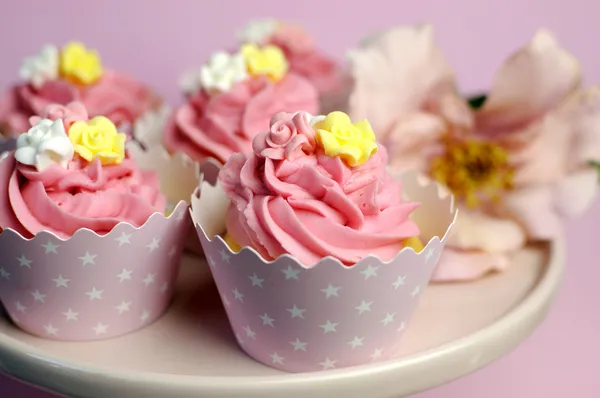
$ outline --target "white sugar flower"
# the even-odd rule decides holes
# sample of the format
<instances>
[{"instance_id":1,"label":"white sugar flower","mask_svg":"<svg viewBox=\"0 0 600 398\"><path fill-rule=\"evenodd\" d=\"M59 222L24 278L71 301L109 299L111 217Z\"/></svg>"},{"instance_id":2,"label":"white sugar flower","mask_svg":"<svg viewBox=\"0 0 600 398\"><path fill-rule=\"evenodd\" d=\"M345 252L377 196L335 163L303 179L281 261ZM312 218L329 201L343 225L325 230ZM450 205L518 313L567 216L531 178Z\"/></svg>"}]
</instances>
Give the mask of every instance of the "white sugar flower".
<instances>
[{"instance_id":1,"label":"white sugar flower","mask_svg":"<svg viewBox=\"0 0 600 398\"><path fill-rule=\"evenodd\" d=\"M210 58L209 62L200 69L199 80L201 87L210 93L226 92L230 90L235 83L245 80L249 77L245 57L240 53L231 54L224 52L217 52Z\"/></svg>"},{"instance_id":2,"label":"white sugar flower","mask_svg":"<svg viewBox=\"0 0 600 398\"><path fill-rule=\"evenodd\" d=\"M41 87L45 82L55 80L58 78L59 66L59 51L57 47L49 45L46 45L41 49L39 53L25 59L20 69L19 73L21 78L31 83L35 87Z\"/></svg>"},{"instance_id":3,"label":"white sugar flower","mask_svg":"<svg viewBox=\"0 0 600 398\"><path fill-rule=\"evenodd\" d=\"M72 144L65 131L64 125L61 119L54 121L47 119L42 119L27 132L18 136L16 144L17 148L14 155L15 159L19 162L26 165L35 166L38 171L42 171L51 165L56 163L66 168L68 164L72 159L74 155L74 149Z\"/></svg>"},{"instance_id":4,"label":"white sugar flower","mask_svg":"<svg viewBox=\"0 0 600 398\"><path fill-rule=\"evenodd\" d=\"M268 39L271 36L275 33L280 23L278 20L272 19L261 19L263 20L258 20L248 23L244 29L238 33L238 40L242 43L249 43L264 44Z\"/></svg>"}]
</instances>

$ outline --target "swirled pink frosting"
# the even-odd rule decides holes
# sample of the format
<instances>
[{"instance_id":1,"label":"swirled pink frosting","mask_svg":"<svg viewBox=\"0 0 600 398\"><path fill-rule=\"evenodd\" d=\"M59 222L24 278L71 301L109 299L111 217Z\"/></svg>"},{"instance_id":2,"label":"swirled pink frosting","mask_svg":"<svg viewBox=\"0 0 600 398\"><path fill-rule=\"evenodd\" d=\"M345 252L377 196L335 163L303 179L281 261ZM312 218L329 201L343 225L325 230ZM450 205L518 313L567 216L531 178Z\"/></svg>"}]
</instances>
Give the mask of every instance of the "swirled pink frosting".
<instances>
[{"instance_id":1,"label":"swirled pink frosting","mask_svg":"<svg viewBox=\"0 0 600 398\"><path fill-rule=\"evenodd\" d=\"M50 104L60 104L65 105L73 101L83 101L91 117L101 115L109 118L119 126L129 126L145 112L156 108L162 103L152 90L131 78L109 70L105 72L102 78L91 86L79 86L63 80L46 82L42 87L36 88L29 84L20 84L13 87L0 99L0 125L2 132L6 135L15 135L28 130L30 126L28 121L31 116L38 115Z\"/></svg>"},{"instance_id":2,"label":"swirled pink frosting","mask_svg":"<svg viewBox=\"0 0 600 398\"><path fill-rule=\"evenodd\" d=\"M227 231L239 245L252 247L268 260L289 253L308 266L327 256L333 256L349 266L367 255L374 255L387 262L400 251L404 239L419 235L419 227L408 217L419 204L403 201L400 182L393 179L386 171L387 155L382 147L363 166L351 168L338 158L325 155L315 142L314 132L305 113L290 114L280 113L272 119L270 129L256 136L253 142L253 153L247 157L236 153L225 165L218 176L232 203L227 216Z\"/></svg>"},{"instance_id":3,"label":"swirled pink frosting","mask_svg":"<svg viewBox=\"0 0 600 398\"><path fill-rule=\"evenodd\" d=\"M313 40L302 27L294 25L282 24L269 39L268 42L280 48L284 53L290 64L290 71L306 78L314 85L321 94L331 92L339 89L342 83L343 78L343 74L338 63L318 49L314 44Z\"/></svg>"},{"instance_id":4,"label":"swirled pink frosting","mask_svg":"<svg viewBox=\"0 0 600 398\"><path fill-rule=\"evenodd\" d=\"M164 146L173 152L183 152L197 162L212 157L224 164L234 152L249 153L252 149L252 139L258 133L266 129L273 114L284 111L291 112L301 110L316 114L318 106L318 94L314 87L305 78L289 73L285 78L276 83L271 83L267 78L259 77L238 83L228 92L212 95L202 90L192 96L186 104L175 110L167 125L164 136Z\"/></svg>"},{"instance_id":5,"label":"swirled pink frosting","mask_svg":"<svg viewBox=\"0 0 600 398\"><path fill-rule=\"evenodd\" d=\"M12 154L0 162L0 186L4 187L0 194L0 226L5 229L10 227L26 237L30 237L42 231L48 231L64 238L71 236L77 229L86 228L104 235L120 222L126 222L139 227L155 212L165 213L167 199L160 193L158 176L155 172L141 170L128 153L122 163L117 165L104 166L96 159L89 163L75 156L66 169L57 164L50 167L41 172L30 166L19 164ZM75 103L65 107L54 105L49 107L42 115L54 120L61 116L67 126L78 120L87 120L83 105Z\"/></svg>"}]
</instances>

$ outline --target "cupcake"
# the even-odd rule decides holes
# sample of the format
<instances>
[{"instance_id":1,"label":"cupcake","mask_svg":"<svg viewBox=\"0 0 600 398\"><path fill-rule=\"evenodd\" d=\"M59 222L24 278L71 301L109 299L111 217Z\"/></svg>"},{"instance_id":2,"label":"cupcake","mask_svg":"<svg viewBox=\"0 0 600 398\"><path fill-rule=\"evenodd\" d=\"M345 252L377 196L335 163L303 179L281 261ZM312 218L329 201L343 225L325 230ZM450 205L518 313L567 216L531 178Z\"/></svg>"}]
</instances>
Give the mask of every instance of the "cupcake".
<instances>
[{"instance_id":1,"label":"cupcake","mask_svg":"<svg viewBox=\"0 0 600 398\"><path fill-rule=\"evenodd\" d=\"M260 362L284 371L299 372L338 368L393 358L398 352L399 339L434 269L455 216L452 197L435 184L420 180L413 173L395 181L386 171L387 157L385 149L378 144L367 120L354 123L341 111L314 118L302 111L294 114L280 113L273 117L269 130L255 136L251 155L236 154L223 166L215 186L203 181L192 199L192 217L237 340L246 353Z\"/></svg>"},{"instance_id":2,"label":"cupcake","mask_svg":"<svg viewBox=\"0 0 600 398\"><path fill-rule=\"evenodd\" d=\"M83 103L72 103L66 106L55 104L49 106L40 117L31 117L31 128L17 137L16 148L0 161L0 184L5 187L0 198L0 248L5 259L0 267L0 299L13 321L24 330L40 337L62 340L90 340L117 336L143 327L158 318L166 309L172 293L182 248L182 239L188 227L186 201L173 202L173 192L166 193L161 190L177 176L177 168L165 166L165 160L154 153L125 147L126 136L105 115L90 118Z\"/></svg>"},{"instance_id":3,"label":"cupcake","mask_svg":"<svg viewBox=\"0 0 600 398\"><path fill-rule=\"evenodd\" d=\"M218 52L196 73L187 74L182 81L182 86L188 97L187 103L175 110L167 124L164 136L164 145L170 152L182 152L196 162L203 163L209 159L215 159L219 164L223 164L235 153L250 153L252 149L252 140L255 135L268 128L272 115L278 112L302 109L315 114L318 107L318 95L313 85L307 80L289 70L289 62L278 47L247 44L235 53Z\"/></svg>"},{"instance_id":4,"label":"cupcake","mask_svg":"<svg viewBox=\"0 0 600 398\"><path fill-rule=\"evenodd\" d=\"M161 124L155 115L164 116L165 112L162 101L150 88L123 74L103 67L99 54L94 50L87 49L84 45L78 42L69 42L61 48L53 45L46 45L36 54L24 60L19 73L23 81L14 85L0 100L0 131L4 137L10 138L29 129L29 117L41 114L48 105L54 103L65 105L74 101L82 101L91 117L102 115L109 118L120 130L130 134L136 123L147 129L149 122Z\"/></svg>"},{"instance_id":5,"label":"cupcake","mask_svg":"<svg viewBox=\"0 0 600 398\"><path fill-rule=\"evenodd\" d=\"M344 74L340 65L316 46L313 39L303 27L272 19L251 21L238 35L239 41L243 43L255 43L261 45L273 45L281 49L290 63L290 71L307 79L316 87L321 96L326 96L339 90L342 86Z\"/></svg>"}]
</instances>

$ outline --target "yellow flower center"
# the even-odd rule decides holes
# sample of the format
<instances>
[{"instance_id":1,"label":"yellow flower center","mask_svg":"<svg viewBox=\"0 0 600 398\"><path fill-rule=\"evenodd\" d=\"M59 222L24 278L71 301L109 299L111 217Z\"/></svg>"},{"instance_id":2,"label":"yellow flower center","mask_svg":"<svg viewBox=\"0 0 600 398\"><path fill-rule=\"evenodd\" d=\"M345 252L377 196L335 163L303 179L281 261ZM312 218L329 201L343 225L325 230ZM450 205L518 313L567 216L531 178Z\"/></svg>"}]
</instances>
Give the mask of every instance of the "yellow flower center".
<instances>
[{"instance_id":1,"label":"yellow flower center","mask_svg":"<svg viewBox=\"0 0 600 398\"><path fill-rule=\"evenodd\" d=\"M464 200L468 207L475 207L484 199L498 200L502 192L513 187L514 168L510 165L507 151L496 143L473 140L447 140L445 153L434 158L431 163L430 173L432 177L449 188L458 200Z\"/></svg>"},{"instance_id":2,"label":"yellow flower center","mask_svg":"<svg viewBox=\"0 0 600 398\"><path fill-rule=\"evenodd\" d=\"M123 161L125 154L125 148L126 134L118 132L114 124L107 118L103 116L97 116L88 122L80 121L74 123L70 128L68 134L75 151L78 155L89 162L96 158L100 160L103 165L119 164Z\"/></svg>"},{"instance_id":3,"label":"yellow flower center","mask_svg":"<svg viewBox=\"0 0 600 398\"><path fill-rule=\"evenodd\" d=\"M94 50L88 50L82 43L76 42L70 42L62 50L60 56L60 62L59 66L60 74L66 79L74 83L82 85L89 85L95 83L103 75L103 70L99 54Z\"/></svg>"},{"instance_id":4,"label":"yellow flower center","mask_svg":"<svg viewBox=\"0 0 600 398\"><path fill-rule=\"evenodd\" d=\"M324 149L325 154L332 157L339 157L351 167L359 166L367 162L372 155L377 152L378 149L374 133L368 121L364 120L354 123L352 123L348 115L342 112L337 111L329 114L322 120L314 124L316 142Z\"/></svg>"},{"instance_id":5,"label":"yellow flower center","mask_svg":"<svg viewBox=\"0 0 600 398\"><path fill-rule=\"evenodd\" d=\"M275 46L269 45L263 47L259 47L255 44L246 44L241 48L241 52L245 59L247 68L249 74L254 77L262 75L266 76L274 82L281 80L286 74L289 68L289 64L284 54L280 48Z\"/></svg>"}]
</instances>

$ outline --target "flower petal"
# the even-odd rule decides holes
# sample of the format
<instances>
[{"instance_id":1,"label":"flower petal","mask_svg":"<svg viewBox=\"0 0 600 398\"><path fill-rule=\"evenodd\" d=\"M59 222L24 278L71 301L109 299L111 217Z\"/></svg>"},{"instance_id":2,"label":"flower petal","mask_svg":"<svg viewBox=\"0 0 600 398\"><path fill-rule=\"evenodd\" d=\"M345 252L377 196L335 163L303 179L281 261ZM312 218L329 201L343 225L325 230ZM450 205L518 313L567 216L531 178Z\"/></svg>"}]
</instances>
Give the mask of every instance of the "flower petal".
<instances>
[{"instance_id":1,"label":"flower petal","mask_svg":"<svg viewBox=\"0 0 600 398\"><path fill-rule=\"evenodd\" d=\"M570 218L577 217L584 213L594 202L597 196L598 190L598 175L596 170L592 168L587 168L570 175L558 184L554 196L554 200L557 212L564 217Z\"/></svg>"},{"instance_id":2,"label":"flower petal","mask_svg":"<svg viewBox=\"0 0 600 398\"><path fill-rule=\"evenodd\" d=\"M350 112L352 120L368 119L376 134L383 134L392 127L397 121L420 109L430 97L441 92L454 91L454 74L434 40L434 32L431 25L420 25L394 28L376 35L363 43L361 47L349 53L351 72L354 79L354 87L350 99Z\"/></svg>"},{"instance_id":3,"label":"flower petal","mask_svg":"<svg viewBox=\"0 0 600 398\"><path fill-rule=\"evenodd\" d=\"M468 281L480 278L489 273L495 271L501 271L507 268L510 264L511 254L492 254L479 251L466 251L456 250L446 247L440 259L432 277L432 283Z\"/></svg>"},{"instance_id":4,"label":"flower petal","mask_svg":"<svg viewBox=\"0 0 600 398\"><path fill-rule=\"evenodd\" d=\"M524 231L516 222L510 219L495 218L479 212L470 211L466 209L460 209L454 225L453 232L450 236L448 242L448 246L458 249L467 250L480 250L485 252L498 254L515 251L523 247L526 242L526 237Z\"/></svg>"},{"instance_id":5,"label":"flower petal","mask_svg":"<svg viewBox=\"0 0 600 398\"><path fill-rule=\"evenodd\" d=\"M581 75L579 62L573 55L562 48L549 31L541 29L534 36L528 45L514 53L505 63L496 74L492 88L483 107L476 113L476 121L479 129L498 133L502 130L510 130L528 123L544 114L558 105L580 85Z\"/></svg>"}]
</instances>

